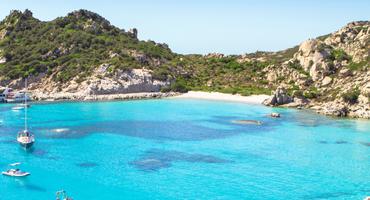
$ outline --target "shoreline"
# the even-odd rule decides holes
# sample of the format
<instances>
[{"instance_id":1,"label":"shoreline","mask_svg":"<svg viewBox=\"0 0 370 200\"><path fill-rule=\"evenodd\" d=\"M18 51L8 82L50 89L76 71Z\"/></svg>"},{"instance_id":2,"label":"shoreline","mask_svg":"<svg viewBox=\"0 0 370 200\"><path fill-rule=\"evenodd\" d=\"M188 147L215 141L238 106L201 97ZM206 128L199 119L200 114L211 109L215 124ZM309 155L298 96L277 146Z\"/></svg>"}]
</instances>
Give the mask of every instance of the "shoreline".
<instances>
[{"instance_id":1,"label":"shoreline","mask_svg":"<svg viewBox=\"0 0 370 200\"><path fill-rule=\"evenodd\" d=\"M187 92L189 93L184 93L179 95L170 97L170 98L177 99L194 99L207 100L220 101L235 102L253 104L262 104L262 102L266 99L270 97L269 95L255 95L245 96L229 94L217 92L212 92L192 91Z\"/></svg>"},{"instance_id":2,"label":"shoreline","mask_svg":"<svg viewBox=\"0 0 370 200\"><path fill-rule=\"evenodd\" d=\"M33 102L64 102L62 101L71 102L81 102L104 101L109 101L130 100L134 100L155 99L171 97L178 95L180 95L178 93L170 92L171 93L151 92L144 92L140 93L132 93L116 94L112 94L90 95L85 95L78 93L60 93L49 95L34 95L32 96Z\"/></svg>"},{"instance_id":3,"label":"shoreline","mask_svg":"<svg viewBox=\"0 0 370 200\"><path fill-rule=\"evenodd\" d=\"M177 99L192 99L207 100L218 101L235 102L253 104L261 104L266 99L270 97L269 95L255 95L245 96L216 92L188 91L190 92L184 93L170 92L166 93L158 92L127 93L121 94L107 94L91 95L87 95L80 93L63 93L45 94L35 93L32 96L32 102L38 103L45 102L80 102L103 101L108 101L131 100L158 99L162 98Z\"/></svg>"},{"instance_id":4,"label":"shoreline","mask_svg":"<svg viewBox=\"0 0 370 200\"><path fill-rule=\"evenodd\" d=\"M109 94L91 95L87 95L84 93L63 93L43 94L37 92L31 95L33 103L41 104L46 103L73 102L91 102L102 101L100 102L109 101L124 101L139 100L162 99L193 99L215 101L232 102L250 104L259 105L263 105L262 102L272 96L266 95L258 95L242 96L238 94L231 94L216 92L190 91L186 93L170 92L166 93L158 92L127 93L121 94ZM324 112L326 108L307 106L306 109L317 113L317 114L329 116L342 118L361 119L370 119L367 116L363 117L351 114L347 116L338 116L334 114L326 113ZM287 108L295 108L291 107L282 105L276 107Z\"/></svg>"}]
</instances>

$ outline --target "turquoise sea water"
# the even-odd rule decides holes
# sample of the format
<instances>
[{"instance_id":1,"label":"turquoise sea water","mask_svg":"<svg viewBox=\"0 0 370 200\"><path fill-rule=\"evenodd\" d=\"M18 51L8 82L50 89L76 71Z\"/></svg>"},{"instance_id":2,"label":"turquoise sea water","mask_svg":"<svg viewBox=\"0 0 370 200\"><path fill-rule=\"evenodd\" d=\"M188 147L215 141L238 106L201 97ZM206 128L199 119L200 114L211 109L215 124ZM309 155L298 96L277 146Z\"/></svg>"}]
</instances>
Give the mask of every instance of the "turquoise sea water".
<instances>
[{"instance_id":1,"label":"turquoise sea water","mask_svg":"<svg viewBox=\"0 0 370 200\"><path fill-rule=\"evenodd\" d=\"M23 111L13 111L10 104L0 104L0 170L9 169L8 163L22 162L21 169L31 172L31 176L24 178L0 177L0 200L46 200L55 198L55 191L65 189L75 200L100 199L108 200L129 199L360 199L370 195L370 121L360 120L336 119L318 115L310 112L291 109L279 109L247 104L194 100L165 99L159 100L108 102L35 104L29 109L30 125L37 138L34 148L31 152L26 152L15 143L16 133L22 128ZM230 122L238 119L261 120L263 125L238 125ZM274 110L282 114L282 118L275 119L265 116Z\"/></svg>"}]
</instances>

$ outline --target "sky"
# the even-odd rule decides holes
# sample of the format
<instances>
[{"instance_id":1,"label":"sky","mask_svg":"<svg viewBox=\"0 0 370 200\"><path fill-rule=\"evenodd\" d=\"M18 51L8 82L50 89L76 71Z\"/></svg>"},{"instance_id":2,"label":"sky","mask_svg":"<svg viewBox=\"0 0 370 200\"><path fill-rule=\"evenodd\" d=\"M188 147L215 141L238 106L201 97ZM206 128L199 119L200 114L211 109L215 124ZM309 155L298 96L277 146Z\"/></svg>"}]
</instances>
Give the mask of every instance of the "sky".
<instances>
[{"instance_id":1,"label":"sky","mask_svg":"<svg viewBox=\"0 0 370 200\"><path fill-rule=\"evenodd\" d=\"M204 54L215 52L227 54L241 54L254 52L258 50L263 51L271 51L282 50L297 45L305 40L336 31L349 22L361 20L370 20L370 0L175 0L54 0L0 0L0 19L2 19L15 9L19 10L30 9L36 18L45 21L54 19L60 16L64 16L73 10L84 9L90 10L99 14L121 29L137 28L139 33L139 40L153 40L160 43L167 43L175 53L191 54L193 53Z\"/></svg>"}]
</instances>

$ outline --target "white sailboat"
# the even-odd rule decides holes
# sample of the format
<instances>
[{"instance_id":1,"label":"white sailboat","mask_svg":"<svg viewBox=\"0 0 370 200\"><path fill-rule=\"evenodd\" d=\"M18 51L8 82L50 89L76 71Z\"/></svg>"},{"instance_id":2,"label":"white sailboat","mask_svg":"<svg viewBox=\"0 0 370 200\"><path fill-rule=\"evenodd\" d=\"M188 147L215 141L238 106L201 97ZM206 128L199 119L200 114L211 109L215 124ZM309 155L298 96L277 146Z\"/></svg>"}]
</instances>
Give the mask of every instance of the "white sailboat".
<instances>
[{"instance_id":1,"label":"white sailboat","mask_svg":"<svg viewBox=\"0 0 370 200\"><path fill-rule=\"evenodd\" d=\"M28 95L23 95L25 96L24 101L24 109L25 117L24 126L24 130L18 133L17 138L18 143L23 147L27 149L28 148L32 147L33 143L35 142L35 138L33 134L32 133L28 131L27 116L27 100L26 96ZM27 78L25 81L25 94L27 94Z\"/></svg>"}]
</instances>

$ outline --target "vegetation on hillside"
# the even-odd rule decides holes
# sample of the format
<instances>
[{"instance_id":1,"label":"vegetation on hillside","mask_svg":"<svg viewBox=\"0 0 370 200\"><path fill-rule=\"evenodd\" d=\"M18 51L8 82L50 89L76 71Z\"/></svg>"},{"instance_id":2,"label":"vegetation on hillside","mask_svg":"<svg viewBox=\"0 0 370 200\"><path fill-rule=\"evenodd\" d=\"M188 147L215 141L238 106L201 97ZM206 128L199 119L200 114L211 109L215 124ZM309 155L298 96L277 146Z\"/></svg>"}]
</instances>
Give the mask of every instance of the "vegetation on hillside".
<instances>
[{"instance_id":1,"label":"vegetation on hillside","mask_svg":"<svg viewBox=\"0 0 370 200\"><path fill-rule=\"evenodd\" d=\"M73 79L80 81L86 80L99 66L106 63L108 73L113 74L119 70L126 70L136 68L151 69L153 78L157 80L170 81L172 85L166 88L162 88L162 91L173 91L184 92L188 90L217 91L227 93L247 95L256 94L269 94L276 87L276 83L283 83L287 77L279 75L274 84L265 79L267 73L265 69L269 66L278 67L283 63L289 68L310 79L310 75L301 65L298 60L292 60L294 54L298 52L299 46L276 52L266 52L260 51L239 56L233 55L226 56L217 54L201 55L180 55L172 52L166 44L161 44L151 41L142 41L137 38L136 32L126 31L113 26L107 20L95 13L85 10L80 10L70 13L65 17L60 17L54 20L46 22L35 19L30 11L28 10L22 12L13 10L0 24L0 59L5 58L6 62L0 63L0 83L20 78L42 74L49 76L56 82L67 83ZM351 56L347 55L343 49L334 49L330 46L322 44L317 51L323 51L330 48L330 54L327 61L333 65L338 61L346 61L350 70L361 70L369 67L370 59L357 63L353 62ZM315 98L320 96L318 89L308 85L304 88L300 88L294 83L289 83L292 87L288 91L307 98ZM324 40L330 35L325 35L317 39Z\"/></svg>"},{"instance_id":2,"label":"vegetation on hillside","mask_svg":"<svg viewBox=\"0 0 370 200\"><path fill-rule=\"evenodd\" d=\"M4 29L8 32L7 36L0 42L0 46L7 61L5 64L0 65L0 76L11 79L42 73L55 74L54 79L57 81L65 82L78 75L82 77L89 75L93 69L102 64L107 63L112 65L112 70L134 68L149 67L149 63L143 62L132 56L133 52L138 54L142 54L154 59L171 59L174 55L168 47L149 41L140 41L124 31L110 25L108 21L96 14L88 11L82 10L71 13L66 17L61 17L49 22L42 22L32 17L32 13L27 10L23 13L18 11L13 11L0 25L0 29Z\"/></svg>"}]
</instances>

